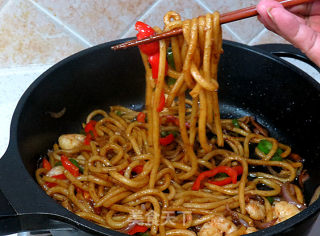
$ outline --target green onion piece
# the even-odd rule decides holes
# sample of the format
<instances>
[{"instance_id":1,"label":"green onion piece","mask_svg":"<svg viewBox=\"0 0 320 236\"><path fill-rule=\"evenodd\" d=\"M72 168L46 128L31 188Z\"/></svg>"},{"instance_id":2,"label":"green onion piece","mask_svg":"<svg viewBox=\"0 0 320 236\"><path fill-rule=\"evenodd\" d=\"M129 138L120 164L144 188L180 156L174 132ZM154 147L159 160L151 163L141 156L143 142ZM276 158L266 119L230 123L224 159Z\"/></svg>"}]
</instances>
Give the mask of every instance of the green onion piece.
<instances>
[{"instance_id":1,"label":"green onion piece","mask_svg":"<svg viewBox=\"0 0 320 236\"><path fill-rule=\"evenodd\" d=\"M274 201L274 198L270 196L265 197L268 198L266 199L270 202L271 206Z\"/></svg>"},{"instance_id":2,"label":"green onion piece","mask_svg":"<svg viewBox=\"0 0 320 236\"><path fill-rule=\"evenodd\" d=\"M283 161L283 158L279 155L277 153L269 160L274 161Z\"/></svg>"},{"instance_id":3,"label":"green onion piece","mask_svg":"<svg viewBox=\"0 0 320 236\"><path fill-rule=\"evenodd\" d=\"M136 235L141 236L151 236L147 233L139 233Z\"/></svg>"},{"instance_id":4,"label":"green onion piece","mask_svg":"<svg viewBox=\"0 0 320 236\"><path fill-rule=\"evenodd\" d=\"M219 173L214 176L216 178L229 177L226 173Z\"/></svg>"},{"instance_id":5,"label":"green onion piece","mask_svg":"<svg viewBox=\"0 0 320 236\"><path fill-rule=\"evenodd\" d=\"M61 161L57 161L59 162L56 162L54 166L56 167L57 166L62 166L62 162Z\"/></svg>"},{"instance_id":6,"label":"green onion piece","mask_svg":"<svg viewBox=\"0 0 320 236\"><path fill-rule=\"evenodd\" d=\"M275 154L281 155L283 152L283 150L282 149L278 148Z\"/></svg>"},{"instance_id":7,"label":"green onion piece","mask_svg":"<svg viewBox=\"0 0 320 236\"><path fill-rule=\"evenodd\" d=\"M124 115L123 114L121 111L117 110L115 112L116 115L120 116Z\"/></svg>"},{"instance_id":8,"label":"green onion piece","mask_svg":"<svg viewBox=\"0 0 320 236\"><path fill-rule=\"evenodd\" d=\"M89 131L89 132L92 138L93 136L94 138L94 134L92 130Z\"/></svg>"},{"instance_id":9,"label":"green onion piece","mask_svg":"<svg viewBox=\"0 0 320 236\"><path fill-rule=\"evenodd\" d=\"M160 134L161 137L166 137L169 133L166 131L161 131Z\"/></svg>"},{"instance_id":10,"label":"green onion piece","mask_svg":"<svg viewBox=\"0 0 320 236\"><path fill-rule=\"evenodd\" d=\"M175 138L177 137L179 132L177 131L168 131L168 134L173 134Z\"/></svg>"},{"instance_id":11,"label":"green onion piece","mask_svg":"<svg viewBox=\"0 0 320 236\"><path fill-rule=\"evenodd\" d=\"M80 172L83 173L84 170L75 159L70 158L69 161L77 167L78 167Z\"/></svg>"},{"instance_id":12,"label":"green onion piece","mask_svg":"<svg viewBox=\"0 0 320 236\"><path fill-rule=\"evenodd\" d=\"M85 133L84 129L81 129L79 133L85 135L86 135L86 131Z\"/></svg>"},{"instance_id":13,"label":"green onion piece","mask_svg":"<svg viewBox=\"0 0 320 236\"><path fill-rule=\"evenodd\" d=\"M176 83L176 79L175 79L171 77L167 76L166 79L167 84L170 86L170 85L174 85Z\"/></svg>"},{"instance_id":14,"label":"green onion piece","mask_svg":"<svg viewBox=\"0 0 320 236\"><path fill-rule=\"evenodd\" d=\"M171 47L168 47L167 52L167 59L169 66L175 70L175 66L173 54L172 49Z\"/></svg>"},{"instance_id":15,"label":"green onion piece","mask_svg":"<svg viewBox=\"0 0 320 236\"><path fill-rule=\"evenodd\" d=\"M272 143L270 141L266 140L261 140L258 145L257 148L262 152L265 154L268 154L272 148Z\"/></svg>"},{"instance_id":16,"label":"green onion piece","mask_svg":"<svg viewBox=\"0 0 320 236\"><path fill-rule=\"evenodd\" d=\"M233 119L232 121L233 125L237 128L241 128L240 127L239 123L237 119Z\"/></svg>"}]
</instances>

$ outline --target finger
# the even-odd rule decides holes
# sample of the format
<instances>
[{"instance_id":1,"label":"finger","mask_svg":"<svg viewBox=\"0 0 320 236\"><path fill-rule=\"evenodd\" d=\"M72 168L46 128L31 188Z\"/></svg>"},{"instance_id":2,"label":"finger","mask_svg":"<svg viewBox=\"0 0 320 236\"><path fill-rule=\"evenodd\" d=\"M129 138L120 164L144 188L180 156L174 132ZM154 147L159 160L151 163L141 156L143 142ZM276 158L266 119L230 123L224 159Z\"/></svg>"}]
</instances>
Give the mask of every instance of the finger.
<instances>
[{"instance_id":1,"label":"finger","mask_svg":"<svg viewBox=\"0 0 320 236\"><path fill-rule=\"evenodd\" d=\"M265 25L265 27L269 29L270 30L275 31L276 27L276 26L272 20L269 15L269 10L276 7L281 7L283 6L279 3L273 0L261 0L257 6L256 8L259 15L258 19Z\"/></svg>"},{"instance_id":2,"label":"finger","mask_svg":"<svg viewBox=\"0 0 320 236\"><path fill-rule=\"evenodd\" d=\"M268 14L270 18L275 26L274 30L280 35L290 42L295 46L299 48L312 60L320 66L320 33L315 31L307 25L306 25L304 20L289 12L282 7L276 7L268 10Z\"/></svg>"},{"instance_id":3,"label":"finger","mask_svg":"<svg viewBox=\"0 0 320 236\"><path fill-rule=\"evenodd\" d=\"M291 12L295 14L297 14L303 16L310 16L319 15L320 13L320 1L315 1L315 2L303 4L295 6L288 8L287 9Z\"/></svg>"}]
</instances>

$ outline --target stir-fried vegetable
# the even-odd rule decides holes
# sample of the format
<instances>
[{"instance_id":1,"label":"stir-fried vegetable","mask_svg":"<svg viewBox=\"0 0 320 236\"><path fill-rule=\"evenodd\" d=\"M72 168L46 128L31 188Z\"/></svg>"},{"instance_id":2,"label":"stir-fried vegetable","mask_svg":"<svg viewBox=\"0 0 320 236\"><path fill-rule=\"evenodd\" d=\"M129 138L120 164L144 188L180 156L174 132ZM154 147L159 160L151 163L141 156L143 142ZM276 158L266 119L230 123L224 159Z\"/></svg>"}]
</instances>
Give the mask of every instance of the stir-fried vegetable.
<instances>
[{"instance_id":1,"label":"stir-fried vegetable","mask_svg":"<svg viewBox=\"0 0 320 236\"><path fill-rule=\"evenodd\" d=\"M167 60L170 67L175 70L175 65L174 58L173 54L172 49L171 47L168 47L167 52Z\"/></svg>"},{"instance_id":2,"label":"stir-fried vegetable","mask_svg":"<svg viewBox=\"0 0 320 236\"><path fill-rule=\"evenodd\" d=\"M79 168L70 161L65 155L61 155L61 162L64 168L68 171L74 176L76 177L79 176Z\"/></svg>"},{"instance_id":3,"label":"stir-fried vegetable","mask_svg":"<svg viewBox=\"0 0 320 236\"><path fill-rule=\"evenodd\" d=\"M262 140L258 143L257 147L259 150L265 154L268 154L272 148L272 146L273 146L271 142L267 140ZM283 153L283 150L279 148L278 148L274 155L273 156L270 160L273 161L283 161L282 156L281 158L281 153Z\"/></svg>"},{"instance_id":4,"label":"stir-fried vegetable","mask_svg":"<svg viewBox=\"0 0 320 236\"><path fill-rule=\"evenodd\" d=\"M176 83L176 79L172 78L168 76L166 78L167 85L169 85L170 86L175 84Z\"/></svg>"},{"instance_id":5,"label":"stir-fried vegetable","mask_svg":"<svg viewBox=\"0 0 320 236\"><path fill-rule=\"evenodd\" d=\"M152 70L152 77L155 79L159 78L158 77L159 68L160 52L158 52L148 57L148 62L150 63ZM168 64L166 60L165 65L165 75L167 75L168 68Z\"/></svg>"},{"instance_id":6,"label":"stir-fried vegetable","mask_svg":"<svg viewBox=\"0 0 320 236\"><path fill-rule=\"evenodd\" d=\"M226 166L217 166L217 167L211 170L200 173L194 183L192 187L192 190L199 190L201 187L201 182L207 178L213 177L219 173L226 173L229 177L232 183L234 184L238 181L237 180L238 171L242 173L242 167L237 169ZM222 180L220 181L215 181L215 182L214 184L219 185L227 184L229 183L228 181L230 180ZM210 181L212 182L210 183L214 182L214 181Z\"/></svg>"},{"instance_id":7,"label":"stir-fried vegetable","mask_svg":"<svg viewBox=\"0 0 320 236\"><path fill-rule=\"evenodd\" d=\"M237 128L240 128L239 121L237 119L233 119L232 121L233 125Z\"/></svg>"},{"instance_id":8,"label":"stir-fried vegetable","mask_svg":"<svg viewBox=\"0 0 320 236\"><path fill-rule=\"evenodd\" d=\"M142 22L138 21L137 21L135 25L135 28L138 32L137 36L136 34L138 40L151 36L155 34L155 32L152 27ZM157 40L156 42L152 42L147 44L140 45L138 46L141 51L147 55L152 55L159 51L159 43Z\"/></svg>"},{"instance_id":9,"label":"stir-fried vegetable","mask_svg":"<svg viewBox=\"0 0 320 236\"><path fill-rule=\"evenodd\" d=\"M157 107L157 111L160 112L164 109L165 103L165 96L163 91L162 90L160 97L159 106Z\"/></svg>"},{"instance_id":10,"label":"stir-fried vegetable","mask_svg":"<svg viewBox=\"0 0 320 236\"><path fill-rule=\"evenodd\" d=\"M51 170L52 167L51 166L50 162L45 158L43 158L42 162L43 168L47 170L47 171Z\"/></svg>"},{"instance_id":11,"label":"stir-fried vegetable","mask_svg":"<svg viewBox=\"0 0 320 236\"><path fill-rule=\"evenodd\" d=\"M129 235L133 235L137 233L143 233L147 231L148 229L148 227L147 226L143 226L136 224L128 233Z\"/></svg>"},{"instance_id":12,"label":"stir-fried vegetable","mask_svg":"<svg viewBox=\"0 0 320 236\"><path fill-rule=\"evenodd\" d=\"M137 121L143 123L145 123L146 114L142 112L139 112L137 116Z\"/></svg>"},{"instance_id":13,"label":"stir-fried vegetable","mask_svg":"<svg viewBox=\"0 0 320 236\"><path fill-rule=\"evenodd\" d=\"M167 137L160 138L160 143L162 146L166 146L170 144L174 141L175 138L173 134L171 133L166 136Z\"/></svg>"}]
</instances>

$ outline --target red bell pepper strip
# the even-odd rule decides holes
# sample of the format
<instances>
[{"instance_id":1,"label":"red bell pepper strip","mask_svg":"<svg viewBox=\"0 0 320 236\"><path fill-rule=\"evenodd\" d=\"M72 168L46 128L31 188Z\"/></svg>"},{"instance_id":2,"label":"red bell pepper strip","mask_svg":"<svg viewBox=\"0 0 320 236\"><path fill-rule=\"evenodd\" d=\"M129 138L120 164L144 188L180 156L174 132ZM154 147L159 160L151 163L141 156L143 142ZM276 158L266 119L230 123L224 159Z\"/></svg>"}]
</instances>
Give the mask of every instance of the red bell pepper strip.
<instances>
[{"instance_id":1,"label":"red bell pepper strip","mask_svg":"<svg viewBox=\"0 0 320 236\"><path fill-rule=\"evenodd\" d=\"M174 135L171 133L165 137L161 138L160 139L160 143L162 146L166 146L170 144L174 141Z\"/></svg>"},{"instance_id":2,"label":"red bell pepper strip","mask_svg":"<svg viewBox=\"0 0 320 236\"><path fill-rule=\"evenodd\" d=\"M50 188L54 187L58 184L50 182L46 182L45 185Z\"/></svg>"},{"instance_id":3,"label":"red bell pepper strip","mask_svg":"<svg viewBox=\"0 0 320 236\"><path fill-rule=\"evenodd\" d=\"M231 177L231 181L234 185L237 181L237 171L227 166L219 166L211 170L200 173L196 180L195 181L192 187L192 190L199 190L201 187L201 181L205 180L204 179L212 177L219 173L225 173Z\"/></svg>"},{"instance_id":4,"label":"red bell pepper strip","mask_svg":"<svg viewBox=\"0 0 320 236\"><path fill-rule=\"evenodd\" d=\"M92 120L88 123L87 123L84 130L86 133L87 134L85 139L84 142L85 145L89 145L91 140L92 140L92 139L97 137L97 133L95 129L95 126L97 122L94 120Z\"/></svg>"},{"instance_id":5,"label":"red bell pepper strip","mask_svg":"<svg viewBox=\"0 0 320 236\"><path fill-rule=\"evenodd\" d=\"M47 170L48 171L50 171L52 168L50 162L45 158L43 158L42 162L43 168Z\"/></svg>"},{"instance_id":6,"label":"red bell pepper strip","mask_svg":"<svg viewBox=\"0 0 320 236\"><path fill-rule=\"evenodd\" d=\"M60 175L56 175L52 176L52 178L61 179L66 179L66 178L64 174L58 174ZM56 186L57 184L56 183L46 182L45 184L50 188Z\"/></svg>"},{"instance_id":7,"label":"red bell pepper strip","mask_svg":"<svg viewBox=\"0 0 320 236\"><path fill-rule=\"evenodd\" d=\"M77 167L69 161L69 160L65 155L61 155L61 161L64 168L68 171L74 176L76 177L79 176L79 168Z\"/></svg>"},{"instance_id":8,"label":"red bell pepper strip","mask_svg":"<svg viewBox=\"0 0 320 236\"><path fill-rule=\"evenodd\" d=\"M143 165L138 165L136 166L131 170L137 174L140 174L143 170Z\"/></svg>"},{"instance_id":9,"label":"red bell pepper strip","mask_svg":"<svg viewBox=\"0 0 320 236\"><path fill-rule=\"evenodd\" d=\"M148 227L144 226L143 226L136 224L128 233L129 235L133 235L137 233L143 233L147 231L148 229Z\"/></svg>"},{"instance_id":10,"label":"red bell pepper strip","mask_svg":"<svg viewBox=\"0 0 320 236\"><path fill-rule=\"evenodd\" d=\"M179 127L179 118L171 115L169 115L166 117L166 121L169 123L173 123L174 125Z\"/></svg>"},{"instance_id":11,"label":"red bell pepper strip","mask_svg":"<svg viewBox=\"0 0 320 236\"><path fill-rule=\"evenodd\" d=\"M153 29L153 28L146 24L140 21L137 21L135 25L135 29L138 31L137 38L139 40L143 39L156 34L156 33ZM149 56L154 54L158 52L159 50L159 42L157 41L158 42L153 42L146 44L140 45L138 46L140 50L144 53Z\"/></svg>"},{"instance_id":12,"label":"red bell pepper strip","mask_svg":"<svg viewBox=\"0 0 320 236\"><path fill-rule=\"evenodd\" d=\"M150 63L152 70L152 77L155 79L159 78L158 77L159 66L160 52L158 52L148 57L148 62ZM165 75L167 75L168 69L168 64L166 60L165 65Z\"/></svg>"},{"instance_id":13,"label":"red bell pepper strip","mask_svg":"<svg viewBox=\"0 0 320 236\"><path fill-rule=\"evenodd\" d=\"M145 123L146 114L142 112L139 112L137 116L137 121L142 122L140 123Z\"/></svg>"},{"instance_id":14,"label":"red bell pepper strip","mask_svg":"<svg viewBox=\"0 0 320 236\"><path fill-rule=\"evenodd\" d=\"M160 97L159 106L157 107L157 111L160 112L164 109L165 103L165 96L163 91L162 90Z\"/></svg>"},{"instance_id":15,"label":"red bell pepper strip","mask_svg":"<svg viewBox=\"0 0 320 236\"><path fill-rule=\"evenodd\" d=\"M222 180L216 181L209 181L207 182L215 185L222 186L229 184L232 182L232 177L228 177ZM241 175L243 173L243 169L242 166L236 166L231 168L237 172L237 175Z\"/></svg>"}]
</instances>

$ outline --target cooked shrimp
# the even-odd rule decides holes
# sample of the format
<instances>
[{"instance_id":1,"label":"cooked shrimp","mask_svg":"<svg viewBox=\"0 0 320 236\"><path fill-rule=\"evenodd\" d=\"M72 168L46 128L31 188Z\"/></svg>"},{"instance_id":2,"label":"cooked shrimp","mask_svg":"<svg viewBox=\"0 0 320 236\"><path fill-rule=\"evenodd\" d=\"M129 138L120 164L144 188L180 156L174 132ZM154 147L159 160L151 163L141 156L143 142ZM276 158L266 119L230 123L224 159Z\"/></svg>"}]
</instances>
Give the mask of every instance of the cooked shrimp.
<instances>
[{"instance_id":1,"label":"cooked shrimp","mask_svg":"<svg viewBox=\"0 0 320 236\"><path fill-rule=\"evenodd\" d=\"M299 213L300 212L298 208L296 206L285 201L279 201L281 202L277 202L274 204L273 211L274 217L277 218L276 224L286 220Z\"/></svg>"},{"instance_id":2,"label":"cooked shrimp","mask_svg":"<svg viewBox=\"0 0 320 236\"><path fill-rule=\"evenodd\" d=\"M257 220L263 220L265 217L265 206L259 202L255 200L250 200L248 204L246 204L246 210L252 219Z\"/></svg>"},{"instance_id":3,"label":"cooked shrimp","mask_svg":"<svg viewBox=\"0 0 320 236\"><path fill-rule=\"evenodd\" d=\"M237 227L229 220L222 216L218 216L218 215L212 218L210 222L204 224L201 229L199 233L199 236L220 236L227 235L233 232L233 231L237 230Z\"/></svg>"},{"instance_id":4,"label":"cooked shrimp","mask_svg":"<svg viewBox=\"0 0 320 236\"><path fill-rule=\"evenodd\" d=\"M62 166L55 166L57 167L53 167L49 172L47 172L46 176L50 177L58 175L63 174L64 170L64 167Z\"/></svg>"},{"instance_id":5,"label":"cooked shrimp","mask_svg":"<svg viewBox=\"0 0 320 236\"><path fill-rule=\"evenodd\" d=\"M247 234L248 234L258 231L255 227L248 227L245 232Z\"/></svg>"},{"instance_id":6,"label":"cooked shrimp","mask_svg":"<svg viewBox=\"0 0 320 236\"><path fill-rule=\"evenodd\" d=\"M58 140L59 145L61 148L62 149L72 149L81 146L84 141L86 137L85 135L77 134L64 134L66 135L61 135Z\"/></svg>"}]
</instances>

